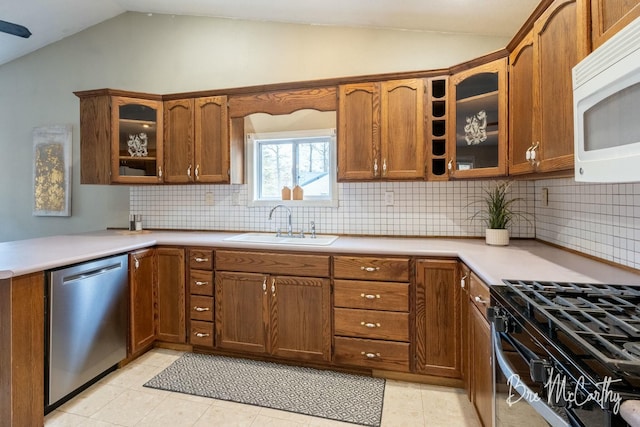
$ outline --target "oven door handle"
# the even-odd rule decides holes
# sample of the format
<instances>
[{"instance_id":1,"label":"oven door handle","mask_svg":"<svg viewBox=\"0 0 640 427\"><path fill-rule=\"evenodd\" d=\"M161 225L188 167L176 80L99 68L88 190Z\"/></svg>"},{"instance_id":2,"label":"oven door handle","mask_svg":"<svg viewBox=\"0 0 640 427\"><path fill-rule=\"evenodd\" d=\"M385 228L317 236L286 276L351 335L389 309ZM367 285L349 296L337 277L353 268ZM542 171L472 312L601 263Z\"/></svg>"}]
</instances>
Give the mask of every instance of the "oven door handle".
<instances>
[{"instance_id":1,"label":"oven door handle","mask_svg":"<svg viewBox=\"0 0 640 427\"><path fill-rule=\"evenodd\" d=\"M518 381L517 387L513 385L512 390L514 390L525 400L532 406L534 410L538 413L549 423L554 427L570 427L570 424L558 414L549 406L533 391L523 382ZM507 360L504 354L502 347L500 333L496 331L492 323L492 336L495 358L499 366L508 382L519 377L515 370Z\"/></svg>"}]
</instances>

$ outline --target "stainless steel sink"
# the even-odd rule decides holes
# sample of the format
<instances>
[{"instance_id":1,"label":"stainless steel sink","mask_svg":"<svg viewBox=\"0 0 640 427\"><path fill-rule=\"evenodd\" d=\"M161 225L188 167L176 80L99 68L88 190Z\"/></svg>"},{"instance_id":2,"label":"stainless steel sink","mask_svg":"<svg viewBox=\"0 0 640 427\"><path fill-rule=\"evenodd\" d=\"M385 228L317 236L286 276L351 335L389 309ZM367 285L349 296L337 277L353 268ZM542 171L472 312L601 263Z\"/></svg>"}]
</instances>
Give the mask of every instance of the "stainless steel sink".
<instances>
[{"instance_id":1,"label":"stainless steel sink","mask_svg":"<svg viewBox=\"0 0 640 427\"><path fill-rule=\"evenodd\" d=\"M332 235L318 235L313 239L309 234L302 238L300 237L278 236L272 233L245 233L222 239L226 241L231 241L253 243L275 244L288 245L321 246L327 246L332 244L340 236Z\"/></svg>"}]
</instances>

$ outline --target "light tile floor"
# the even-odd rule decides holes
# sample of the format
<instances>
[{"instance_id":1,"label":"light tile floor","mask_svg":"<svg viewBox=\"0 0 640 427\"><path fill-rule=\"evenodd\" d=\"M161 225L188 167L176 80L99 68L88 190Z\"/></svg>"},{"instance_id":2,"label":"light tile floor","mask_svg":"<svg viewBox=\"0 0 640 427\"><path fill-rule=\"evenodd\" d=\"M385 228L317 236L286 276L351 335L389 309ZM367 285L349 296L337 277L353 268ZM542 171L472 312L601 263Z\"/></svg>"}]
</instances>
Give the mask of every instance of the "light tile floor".
<instances>
[{"instance_id":1,"label":"light tile floor","mask_svg":"<svg viewBox=\"0 0 640 427\"><path fill-rule=\"evenodd\" d=\"M228 426L241 427L345 427L354 425L299 414L224 401L146 388L142 385L175 360L183 353L165 349L154 349L123 368L109 375L76 397L45 417L45 427L74 426L109 427L113 426L194 427ZM411 426L447 427L451 426L470 427L480 427L479 422L463 390L388 380L385 389L382 423L382 427Z\"/></svg>"}]
</instances>

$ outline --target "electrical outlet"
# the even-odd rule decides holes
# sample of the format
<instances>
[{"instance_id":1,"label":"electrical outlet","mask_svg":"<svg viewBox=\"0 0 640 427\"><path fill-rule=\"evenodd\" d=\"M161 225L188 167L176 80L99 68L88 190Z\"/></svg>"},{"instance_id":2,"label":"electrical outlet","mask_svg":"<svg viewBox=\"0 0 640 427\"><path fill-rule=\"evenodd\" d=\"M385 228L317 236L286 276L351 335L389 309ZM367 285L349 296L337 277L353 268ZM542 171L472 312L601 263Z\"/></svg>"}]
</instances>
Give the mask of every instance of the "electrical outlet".
<instances>
[{"instance_id":1,"label":"electrical outlet","mask_svg":"<svg viewBox=\"0 0 640 427\"><path fill-rule=\"evenodd\" d=\"M205 205L210 206L214 205L214 200L213 193L211 192L206 192L205 195Z\"/></svg>"},{"instance_id":2,"label":"electrical outlet","mask_svg":"<svg viewBox=\"0 0 640 427\"><path fill-rule=\"evenodd\" d=\"M548 192L548 188L542 188L541 195L541 205L546 207L547 206L549 205Z\"/></svg>"},{"instance_id":3,"label":"electrical outlet","mask_svg":"<svg viewBox=\"0 0 640 427\"><path fill-rule=\"evenodd\" d=\"M384 201L385 199L385 205L388 206L393 206L394 204L394 192L392 191L386 191Z\"/></svg>"}]
</instances>

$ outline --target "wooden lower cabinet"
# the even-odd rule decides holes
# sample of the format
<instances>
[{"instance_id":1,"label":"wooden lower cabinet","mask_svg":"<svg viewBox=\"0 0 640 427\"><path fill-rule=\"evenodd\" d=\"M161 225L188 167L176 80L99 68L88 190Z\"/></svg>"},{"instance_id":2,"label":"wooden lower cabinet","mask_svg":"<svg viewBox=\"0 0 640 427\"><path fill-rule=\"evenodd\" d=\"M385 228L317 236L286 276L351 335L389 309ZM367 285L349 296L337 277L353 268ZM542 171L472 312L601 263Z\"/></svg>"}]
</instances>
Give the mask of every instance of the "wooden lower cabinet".
<instances>
[{"instance_id":1,"label":"wooden lower cabinet","mask_svg":"<svg viewBox=\"0 0 640 427\"><path fill-rule=\"evenodd\" d=\"M416 364L415 368L417 373L452 378L461 378L461 342L460 305L460 288L458 279L458 260L417 260L416 265L416 309L415 316Z\"/></svg>"},{"instance_id":2,"label":"wooden lower cabinet","mask_svg":"<svg viewBox=\"0 0 640 427\"><path fill-rule=\"evenodd\" d=\"M0 415L0 427L27 426L42 426L44 410L44 375L45 311L45 274L41 272L0 280L0 344Z\"/></svg>"},{"instance_id":3,"label":"wooden lower cabinet","mask_svg":"<svg viewBox=\"0 0 640 427\"><path fill-rule=\"evenodd\" d=\"M130 314L129 355L133 355L151 346L156 338L156 314L155 310L157 266L155 253L155 249L143 249L129 254L129 268Z\"/></svg>"},{"instance_id":4,"label":"wooden lower cabinet","mask_svg":"<svg viewBox=\"0 0 640 427\"><path fill-rule=\"evenodd\" d=\"M334 299L333 303L334 331L334 363L382 370L410 372L411 335L410 330L410 310L409 297L411 286L409 282L410 262L409 258L394 258L363 256L333 256L334 276Z\"/></svg>"},{"instance_id":5,"label":"wooden lower cabinet","mask_svg":"<svg viewBox=\"0 0 640 427\"><path fill-rule=\"evenodd\" d=\"M316 361L329 361L331 352L330 293L329 279L318 278L283 276L255 273L216 271L215 299L216 311L215 327L216 335L216 344L217 348L272 355L290 359Z\"/></svg>"},{"instance_id":6,"label":"wooden lower cabinet","mask_svg":"<svg viewBox=\"0 0 640 427\"><path fill-rule=\"evenodd\" d=\"M489 323L480 312L475 305L471 303L469 321L470 338L469 342L470 362L470 380L471 400L475 408L483 426L487 427L492 425L493 415L493 385L491 335Z\"/></svg>"},{"instance_id":7,"label":"wooden lower cabinet","mask_svg":"<svg viewBox=\"0 0 640 427\"><path fill-rule=\"evenodd\" d=\"M468 321L467 325L468 335L468 359L469 364L467 368L469 397L474 406L483 426L491 426L493 422L493 375L492 344L490 326L486 312L490 298L488 286L481 281L475 274L470 272L466 281L468 293L467 307L468 313Z\"/></svg>"},{"instance_id":8,"label":"wooden lower cabinet","mask_svg":"<svg viewBox=\"0 0 640 427\"><path fill-rule=\"evenodd\" d=\"M171 247L160 247L156 249L158 262L157 293L157 340L174 343L186 343L186 312L185 259L185 252L183 248Z\"/></svg>"}]
</instances>

